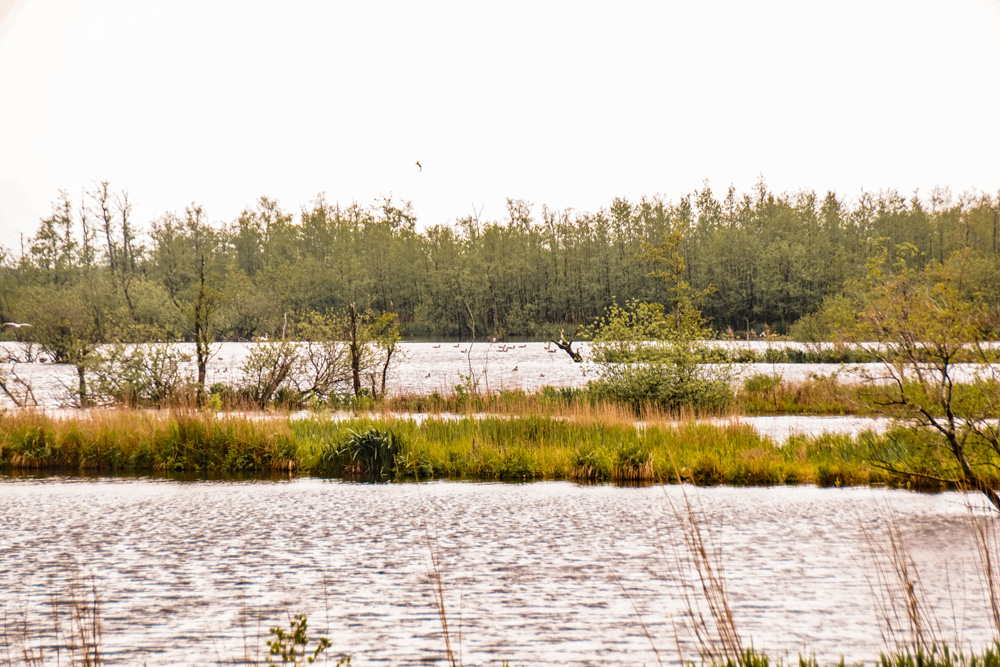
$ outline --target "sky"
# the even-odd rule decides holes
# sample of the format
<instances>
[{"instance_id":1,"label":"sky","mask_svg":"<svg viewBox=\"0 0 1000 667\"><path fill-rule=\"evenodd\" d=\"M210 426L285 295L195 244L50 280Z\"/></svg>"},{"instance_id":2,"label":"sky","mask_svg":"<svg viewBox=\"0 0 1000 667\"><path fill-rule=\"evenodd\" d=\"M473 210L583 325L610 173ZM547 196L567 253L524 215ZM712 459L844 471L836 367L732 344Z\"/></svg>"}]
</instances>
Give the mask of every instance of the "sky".
<instances>
[{"instance_id":1,"label":"sky","mask_svg":"<svg viewBox=\"0 0 1000 667\"><path fill-rule=\"evenodd\" d=\"M385 197L410 202L422 228L477 214L484 220L505 219L507 197L552 208L597 211L617 198L678 197L709 184L721 198L730 184L745 192L763 177L773 192L835 191L848 202L864 191L895 189L906 195L946 186L954 193L1000 191L1000 0L843 0L837 3L776 0L505 2L257 0L0 0L0 245L16 248L21 234L30 238L62 188L75 198L101 180L128 192L140 224L198 202L212 221L229 222L263 195L296 212L324 192L327 202L368 205Z\"/></svg>"}]
</instances>

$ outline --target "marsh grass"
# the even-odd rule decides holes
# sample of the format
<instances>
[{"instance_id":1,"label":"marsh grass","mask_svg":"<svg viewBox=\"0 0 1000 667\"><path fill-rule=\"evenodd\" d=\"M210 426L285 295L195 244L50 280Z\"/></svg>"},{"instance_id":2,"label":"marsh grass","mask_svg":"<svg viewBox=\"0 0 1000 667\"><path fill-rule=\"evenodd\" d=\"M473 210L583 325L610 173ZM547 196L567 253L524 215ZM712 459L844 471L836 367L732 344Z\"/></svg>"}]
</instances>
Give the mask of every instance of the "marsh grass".
<instances>
[{"instance_id":1,"label":"marsh grass","mask_svg":"<svg viewBox=\"0 0 1000 667\"><path fill-rule=\"evenodd\" d=\"M674 560L683 578L680 593L685 610L686 627L682 629L675 625L675 638L679 657L683 663L694 664L685 658L681 648L681 634L692 635L698 647L700 660L711 665L737 665L745 667L747 661L763 657L745 647L729 601L720 547L713 539L707 528L702 526L689 496L685 492L681 506L670 504L682 537L683 549L675 551Z\"/></svg>"},{"instance_id":2,"label":"marsh grass","mask_svg":"<svg viewBox=\"0 0 1000 667\"><path fill-rule=\"evenodd\" d=\"M567 388L545 387L532 394L520 390L495 392L481 395L462 393L398 396L386 398L379 404L392 411L436 414L447 413L488 412L515 415L529 414L559 416L571 412L609 409L628 413L633 419L651 412L658 413L669 412L672 416L695 415L703 417L728 415L738 412L744 414L795 414L836 415L865 413L867 402L863 400L865 389L861 384L841 381L836 375L817 375L802 381L786 380L771 374L753 374L742 381L728 404L698 410L687 408L665 411L648 403L611 400L608 395L589 388Z\"/></svg>"},{"instance_id":3,"label":"marsh grass","mask_svg":"<svg viewBox=\"0 0 1000 667\"><path fill-rule=\"evenodd\" d=\"M123 411L91 412L74 419L58 419L27 411L0 415L0 469L16 472L28 471L162 474L179 473L270 474L274 472L344 476L374 473L383 478L402 479L448 478L515 481L566 479L584 482L691 482L697 484L766 485L808 483L843 485L892 482L895 477L868 464L870 455L887 447L877 436L794 437L782 446L742 423L705 423L695 418L648 410L639 423L627 408L606 405L565 407L559 416L454 415L428 416L420 422L384 412L343 419L320 414L297 419L240 415L219 416L200 411ZM381 433L387 446L370 462L358 437L373 430Z\"/></svg>"},{"instance_id":4,"label":"marsh grass","mask_svg":"<svg viewBox=\"0 0 1000 667\"><path fill-rule=\"evenodd\" d=\"M294 471L297 466L297 453L286 422L280 421L267 423L247 418L216 417L209 413L194 411L115 411L94 411L73 419L59 419L31 412L0 415L0 467L12 470L97 472L101 473L209 471L240 472Z\"/></svg>"},{"instance_id":5,"label":"marsh grass","mask_svg":"<svg viewBox=\"0 0 1000 667\"><path fill-rule=\"evenodd\" d=\"M824 415L865 414L867 403L861 398L865 390L861 384L841 382L835 375L825 376L818 375L804 381L791 381L772 374L761 373L746 377L736 395L733 405L746 414L801 414Z\"/></svg>"},{"instance_id":6,"label":"marsh grass","mask_svg":"<svg viewBox=\"0 0 1000 667\"><path fill-rule=\"evenodd\" d=\"M868 582L876 608L884 643L897 655L925 656L938 647L945 647L940 638L940 628L927 602L917 566L912 557L908 543L902 532L899 520L890 507L881 507L878 512L884 529L878 534L866 527L864 522L859 521L869 556L869 566L861 568Z\"/></svg>"},{"instance_id":7,"label":"marsh grass","mask_svg":"<svg viewBox=\"0 0 1000 667\"><path fill-rule=\"evenodd\" d=\"M291 418L281 413L219 414L196 410L152 411L127 410L87 411L66 420L28 411L0 413L0 470L11 472L79 472L97 474L212 474L243 475L304 474L404 480L457 479L520 481L565 479L581 482L728 484L746 486L811 483L826 486L884 484L931 491L954 488L955 464L926 436L901 427L884 434L793 436L781 443L762 436L749 425L717 417L706 423L699 414L645 409L638 420L630 408L618 405L569 403L547 414L512 415L499 413L422 414L418 420L382 408L346 417L330 413L310 413ZM384 441L366 454L359 434L377 431ZM990 482L1000 484L1000 467L981 471ZM897 474L904 461L907 475Z\"/></svg>"}]
</instances>

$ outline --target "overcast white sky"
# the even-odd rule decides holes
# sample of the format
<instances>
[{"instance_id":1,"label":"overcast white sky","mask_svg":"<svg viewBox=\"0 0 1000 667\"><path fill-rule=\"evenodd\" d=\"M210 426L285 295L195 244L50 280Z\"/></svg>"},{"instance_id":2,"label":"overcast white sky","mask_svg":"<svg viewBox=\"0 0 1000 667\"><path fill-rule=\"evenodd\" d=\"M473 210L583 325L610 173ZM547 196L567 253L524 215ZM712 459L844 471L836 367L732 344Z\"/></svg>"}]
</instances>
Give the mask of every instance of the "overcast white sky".
<instances>
[{"instance_id":1,"label":"overcast white sky","mask_svg":"<svg viewBox=\"0 0 1000 667\"><path fill-rule=\"evenodd\" d=\"M198 201L212 219L228 221L263 194L294 211L325 191L328 201L369 203L382 195L411 201L422 226L446 222L481 209L484 219L503 218L507 196L560 208L596 211L617 196L678 195L700 188L706 178L721 196L730 184L747 190L762 174L774 191L833 190L851 200L863 189L896 188L905 194L938 186L995 193L1000 189L1000 0L697 0L649 2L530 2L170 0L0 0L0 245L15 246L19 232L31 235L61 188L74 194L102 179L130 192L139 222Z\"/></svg>"}]
</instances>

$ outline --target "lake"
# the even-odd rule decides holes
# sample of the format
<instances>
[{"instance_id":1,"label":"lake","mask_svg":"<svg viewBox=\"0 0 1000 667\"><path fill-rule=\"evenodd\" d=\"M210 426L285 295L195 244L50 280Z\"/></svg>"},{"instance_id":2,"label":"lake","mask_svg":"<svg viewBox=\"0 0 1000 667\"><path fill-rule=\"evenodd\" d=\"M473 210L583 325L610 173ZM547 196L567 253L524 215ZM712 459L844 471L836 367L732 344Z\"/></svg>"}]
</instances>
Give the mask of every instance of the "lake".
<instances>
[{"instance_id":1,"label":"lake","mask_svg":"<svg viewBox=\"0 0 1000 667\"><path fill-rule=\"evenodd\" d=\"M457 385L469 386L473 378L481 391L519 390L535 392L546 386L559 387L582 387L599 375L598 367L588 362L576 363L564 352L553 345L539 342L500 344L478 343L428 343L400 343L399 362L390 372L387 387L390 393L425 395L433 393L452 394ZM76 384L75 369L69 365L35 362L4 365L7 370L13 369L33 386L36 397L43 408L55 408L69 404ZM815 375L837 375L841 381L860 381L864 374L879 370L878 364L844 366L839 364L742 364L733 366L736 373L735 382L755 373L775 374L793 381L806 380ZM254 343L220 343L208 365L206 383L236 384L242 377L240 369ZM958 364L955 377L959 380L975 366ZM193 358L194 344L178 343L177 347ZM727 343L758 349L761 341L748 343ZM587 358L590 350L585 342L576 345ZM0 397L0 407L12 405L7 397ZM194 377L193 363L187 368ZM16 344L4 343L9 348L17 348Z\"/></svg>"},{"instance_id":2,"label":"lake","mask_svg":"<svg viewBox=\"0 0 1000 667\"><path fill-rule=\"evenodd\" d=\"M269 626L286 625L289 614L308 613L311 635L329 635L333 653L350 652L355 665L446 664L441 626L432 588L432 552L437 558L452 642L465 664L560 665L657 664L654 644L663 663L678 663L678 644L688 660L697 658L687 611L700 597L684 544L683 519L687 500L710 546L717 548L736 624L745 641L777 658L814 650L821 662L871 660L886 646L876 599L883 599L871 552L895 525L905 538L940 639L981 648L993 636L972 529L974 521L992 530L999 519L986 511L978 496L949 493L930 495L886 489L792 487L728 488L584 486L561 482L515 485L448 482L374 485L305 478L280 481L176 481L144 478L0 477L0 588L7 645L16 649L17 627L26 617L43 629L53 601L63 599L75 581L93 587L100 597L104 657L110 665L230 664L247 653L262 659Z\"/></svg>"}]
</instances>

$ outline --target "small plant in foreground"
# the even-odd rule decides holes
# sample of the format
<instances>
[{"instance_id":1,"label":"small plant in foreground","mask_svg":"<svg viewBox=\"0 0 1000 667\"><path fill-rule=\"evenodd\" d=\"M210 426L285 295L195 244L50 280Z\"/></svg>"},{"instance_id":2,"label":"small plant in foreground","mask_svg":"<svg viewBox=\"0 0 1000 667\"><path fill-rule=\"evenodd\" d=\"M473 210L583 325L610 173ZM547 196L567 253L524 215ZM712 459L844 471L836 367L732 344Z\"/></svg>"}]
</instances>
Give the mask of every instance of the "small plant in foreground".
<instances>
[{"instance_id":1,"label":"small plant in foreground","mask_svg":"<svg viewBox=\"0 0 1000 667\"><path fill-rule=\"evenodd\" d=\"M280 663L294 665L313 664L321 653L332 645L327 637L319 637L317 646L310 654L307 650L308 641L307 628L307 616L303 614L296 614L290 624L291 632L287 632L279 627L273 627L268 631L276 638L272 641L268 641L269 653L266 659L267 664L273 664L272 656L280 656ZM338 667L351 665L350 656L346 656L337 662Z\"/></svg>"}]
</instances>

